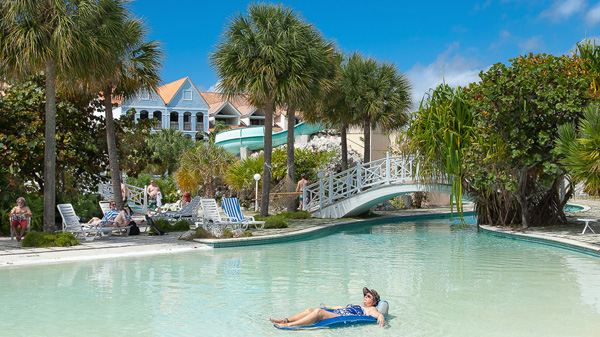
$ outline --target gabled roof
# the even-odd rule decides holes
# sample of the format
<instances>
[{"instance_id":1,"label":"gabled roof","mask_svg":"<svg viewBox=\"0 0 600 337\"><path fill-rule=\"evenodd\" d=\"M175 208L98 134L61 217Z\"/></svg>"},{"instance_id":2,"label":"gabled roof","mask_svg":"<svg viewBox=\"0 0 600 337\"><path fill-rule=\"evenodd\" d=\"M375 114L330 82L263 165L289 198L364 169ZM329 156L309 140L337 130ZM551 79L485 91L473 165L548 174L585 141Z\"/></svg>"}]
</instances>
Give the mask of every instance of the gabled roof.
<instances>
[{"instance_id":1,"label":"gabled roof","mask_svg":"<svg viewBox=\"0 0 600 337\"><path fill-rule=\"evenodd\" d=\"M185 77L183 78L178 80L164 85L158 88L157 87L157 92L162 99L164 103L168 105L171 100L179 90L183 84L187 80L189 80L189 77Z\"/></svg>"}]
</instances>

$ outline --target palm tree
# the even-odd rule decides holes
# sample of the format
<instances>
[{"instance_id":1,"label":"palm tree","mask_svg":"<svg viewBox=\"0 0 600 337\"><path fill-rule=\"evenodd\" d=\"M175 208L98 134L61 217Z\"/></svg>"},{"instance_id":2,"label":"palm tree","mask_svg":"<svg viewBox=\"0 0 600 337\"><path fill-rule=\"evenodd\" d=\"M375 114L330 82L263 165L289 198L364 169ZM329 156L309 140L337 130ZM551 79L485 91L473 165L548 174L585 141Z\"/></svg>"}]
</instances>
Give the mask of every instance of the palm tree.
<instances>
[{"instance_id":1,"label":"palm tree","mask_svg":"<svg viewBox=\"0 0 600 337\"><path fill-rule=\"evenodd\" d=\"M298 107L304 111L313 109L322 98L332 84L337 73L335 53L333 42L325 40L320 33L313 29L306 29L304 35L306 52L305 65L301 67L300 71L303 72L300 76L311 78L309 87L300 87L291 98L287 105L288 106L287 113L288 118L287 123L287 171L285 179L286 189L288 193L294 193L296 188L295 179L294 129L295 123L295 114ZM292 212L296 211L296 198L290 198L287 207L287 212Z\"/></svg>"},{"instance_id":2,"label":"palm tree","mask_svg":"<svg viewBox=\"0 0 600 337\"><path fill-rule=\"evenodd\" d=\"M104 0L93 1L41 0L14 0L0 2L0 74L7 77L20 78L32 74L44 73L46 77L44 175L44 205L43 230L48 231L55 231L55 188L56 146L55 141L56 89L57 85L67 88L67 82L81 70L98 62L97 56L103 52L102 47L94 40L97 29L97 18L102 16L102 4Z\"/></svg>"},{"instance_id":3,"label":"palm tree","mask_svg":"<svg viewBox=\"0 0 600 337\"><path fill-rule=\"evenodd\" d=\"M342 68L342 78L341 85L347 100L346 104L354 108L362 120L359 125L363 127L364 147L364 162L370 162L371 134L371 128L379 128L383 131L394 131L405 125L408 120L408 110L411 106L410 91L411 86L408 80L403 74L399 73L394 65L386 62L379 62L372 58L365 58L356 51L349 59L347 65Z\"/></svg>"},{"instance_id":4,"label":"palm tree","mask_svg":"<svg viewBox=\"0 0 600 337\"><path fill-rule=\"evenodd\" d=\"M99 37L102 43L106 45L108 52L101 55L101 61L87 70L88 80L83 83L88 85L87 91L98 93L102 92L106 117L107 142L112 186L117 209L122 209L123 204L120 185L120 172L117 151L114 122L112 107L112 95L115 94L125 98L143 91L155 90L161 81L159 74L163 54L157 41L145 41L148 34L148 31L143 21L133 17L128 7L129 0L112 0L107 3L103 23Z\"/></svg>"},{"instance_id":5,"label":"palm tree","mask_svg":"<svg viewBox=\"0 0 600 337\"><path fill-rule=\"evenodd\" d=\"M304 71L303 67L311 62L308 60L306 32L315 29L303 20L291 9L282 5L260 4L250 4L246 14L238 14L229 21L215 51L210 56L211 65L217 72L221 80L219 89L228 97L245 93L249 102L265 112L264 158L260 216L264 217L268 215L271 176L272 138L272 119L275 108L293 102L298 93L307 93L313 83L314 77L312 71Z\"/></svg>"}]
</instances>

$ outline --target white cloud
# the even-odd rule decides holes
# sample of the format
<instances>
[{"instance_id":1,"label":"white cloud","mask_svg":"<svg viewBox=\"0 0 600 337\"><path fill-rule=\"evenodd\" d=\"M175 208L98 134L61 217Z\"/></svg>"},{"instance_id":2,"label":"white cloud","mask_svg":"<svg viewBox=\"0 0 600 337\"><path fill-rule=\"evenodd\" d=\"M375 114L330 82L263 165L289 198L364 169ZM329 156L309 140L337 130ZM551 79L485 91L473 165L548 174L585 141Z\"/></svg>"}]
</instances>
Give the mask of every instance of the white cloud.
<instances>
[{"instance_id":1,"label":"white cloud","mask_svg":"<svg viewBox=\"0 0 600 337\"><path fill-rule=\"evenodd\" d=\"M525 54L530 52L534 52L534 53L538 50L543 49L544 45L543 37L541 35L537 35L525 40L518 42L518 44L521 54Z\"/></svg>"},{"instance_id":2,"label":"white cloud","mask_svg":"<svg viewBox=\"0 0 600 337\"><path fill-rule=\"evenodd\" d=\"M415 64L406 74L413 86L412 93L413 104L417 107L424 94L433 88L444 82L452 87L461 86L466 86L470 83L479 81L479 74L482 69L480 66L480 62L473 58L469 58L458 54L459 43L454 43L439 55L434 62L428 65L423 65L419 63Z\"/></svg>"},{"instance_id":3,"label":"white cloud","mask_svg":"<svg viewBox=\"0 0 600 337\"><path fill-rule=\"evenodd\" d=\"M587 2L583 0L556 0L549 9L544 11L539 15L542 17L548 18L552 21L557 22L562 21L568 19L572 16L584 10L587 5Z\"/></svg>"},{"instance_id":4,"label":"white cloud","mask_svg":"<svg viewBox=\"0 0 600 337\"><path fill-rule=\"evenodd\" d=\"M586 19L587 23L593 26L599 22L600 22L600 3L593 7L588 11L586 15Z\"/></svg>"},{"instance_id":5,"label":"white cloud","mask_svg":"<svg viewBox=\"0 0 600 337\"><path fill-rule=\"evenodd\" d=\"M208 88L207 92L217 92L217 90L216 90L219 85L221 81L219 79L215 84L212 85Z\"/></svg>"}]
</instances>

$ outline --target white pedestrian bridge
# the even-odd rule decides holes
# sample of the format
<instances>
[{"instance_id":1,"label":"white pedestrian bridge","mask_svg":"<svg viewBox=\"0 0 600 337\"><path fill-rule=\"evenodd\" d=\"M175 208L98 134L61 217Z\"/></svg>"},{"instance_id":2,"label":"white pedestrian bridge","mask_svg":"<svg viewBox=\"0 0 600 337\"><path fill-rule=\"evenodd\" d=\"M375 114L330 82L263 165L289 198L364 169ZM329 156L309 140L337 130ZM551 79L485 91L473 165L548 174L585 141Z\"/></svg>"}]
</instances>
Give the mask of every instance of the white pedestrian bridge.
<instances>
[{"instance_id":1,"label":"white pedestrian bridge","mask_svg":"<svg viewBox=\"0 0 600 337\"><path fill-rule=\"evenodd\" d=\"M393 157L388 156L385 158L360 165L334 175L330 174L322 177L317 182L305 187L303 191L303 210L309 211L313 217L324 218L340 218L348 216L356 216L367 211L373 206L399 195L417 192L435 192L449 194L452 187L448 184L419 184L417 173L419 169L414 157L399 156Z\"/></svg>"}]
</instances>

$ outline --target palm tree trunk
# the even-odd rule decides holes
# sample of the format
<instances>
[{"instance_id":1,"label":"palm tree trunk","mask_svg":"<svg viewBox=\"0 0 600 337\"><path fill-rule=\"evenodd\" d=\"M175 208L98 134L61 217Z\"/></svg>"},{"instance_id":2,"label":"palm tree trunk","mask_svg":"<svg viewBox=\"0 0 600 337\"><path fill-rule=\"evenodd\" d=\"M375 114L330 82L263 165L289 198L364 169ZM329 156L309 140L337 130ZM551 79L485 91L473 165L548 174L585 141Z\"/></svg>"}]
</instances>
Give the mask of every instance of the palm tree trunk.
<instances>
[{"instance_id":1,"label":"palm tree trunk","mask_svg":"<svg viewBox=\"0 0 600 337\"><path fill-rule=\"evenodd\" d=\"M109 160L109 164L111 175L111 182L115 201L117 205L117 210L123 210L123 203L120 185L120 173L117 152L115 130L112 109L112 86L108 86L104 88L104 103L106 115L106 122L107 140Z\"/></svg>"},{"instance_id":2,"label":"palm tree trunk","mask_svg":"<svg viewBox=\"0 0 600 337\"><path fill-rule=\"evenodd\" d=\"M56 122L55 118L56 104L56 75L55 71L56 66L53 60L49 60L46 64L45 70L46 74L46 93L45 116L45 138L44 161L44 203L43 226L43 230L47 232L53 232L56 230L55 219L56 189L55 187L56 147L55 137L56 133Z\"/></svg>"},{"instance_id":3,"label":"palm tree trunk","mask_svg":"<svg viewBox=\"0 0 600 337\"><path fill-rule=\"evenodd\" d=\"M295 107L289 104L288 108L287 135L287 169L286 180L285 184L286 186L286 190L289 194L295 192L295 174L294 151L294 137L295 115ZM296 212L296 198L291 194L287 206L287 212Z\"/></svg>"},{"instance_id":4,"label":"palm tree trunk","mask_svg":"<svg viewBox=\"0 0 600 337\"><path fill-rule=\"evenodd\" d=\"M363 125L364 131L363 130L364 144L364 163L367 163L371 161L371 128L370 117L367 113L364 118L363 121L364 121Z\"/></svg>"},{"instance_id":5,"label":"palm tree trunk","mask_svg":"<svg viewBox=\"0 0 600 337\"><path fill-rule=\"evenodd\" d=\"M347 141L347 126L345 122L342 122L340 130L341 132L341 165L342 171L344 171L348 169L348 162Z\"/></svg>"},{"instance_id":6,"label":"palm tree trunk","mask_svg":"<svg viewBox=\"0 0 600 337\"><path fill-rule=\"evenodd\" d=\"M260 217L264 217L268 216L269 199L270 193L271 172L272 150L272 126L274 103L272 99L269 99L268 103L264 106L265 112L265 124L264 147L264 155L263 174L261 194L260 213Z\"/></svg>"}]
</instances>

